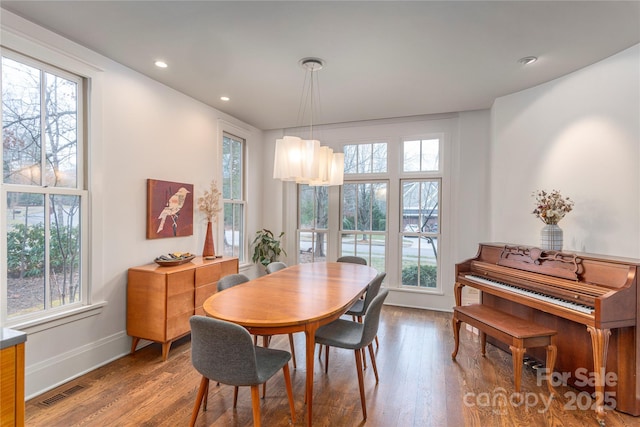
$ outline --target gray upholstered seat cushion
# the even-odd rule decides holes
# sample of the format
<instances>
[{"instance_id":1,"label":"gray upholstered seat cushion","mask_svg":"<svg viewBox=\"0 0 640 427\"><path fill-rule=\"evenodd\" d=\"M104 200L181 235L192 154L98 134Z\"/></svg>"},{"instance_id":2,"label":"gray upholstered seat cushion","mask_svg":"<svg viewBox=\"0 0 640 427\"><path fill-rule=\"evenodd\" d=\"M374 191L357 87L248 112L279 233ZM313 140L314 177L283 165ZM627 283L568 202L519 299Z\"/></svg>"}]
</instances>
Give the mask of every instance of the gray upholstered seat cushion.
<instances>
[{"instance_id":1,"label":"gray upholstered seat cushion","mask_svg":"<svg viewBox=\"0 0 640 427\"><path fill-rule=\"evenodd\" d=\"M373 300L365 316L363 323L355 322L342 319L338 319L317 329L315 336L316 342L320 344L349 349L357 349L365 347L370 344L376 335L379 323L380 312L385 298L388 294L388 290L384 289Z\"/></svg>"},{"instance_id":2,"label":"gray upholstered seat cushion","mask_svg":"<svg viewBox=\"0 0 640 427\"><path fill-rule=\"evenodd\" d=\"M225 384L237 386L245 386L262 384L272 376L287 363L291 357L290 353L281 350L255 347L248 331L239 325L203 316L192 316L190 320L192 336L192 344L191 353L193 366L201 374L209 379Z\"/></svg>"}]
</instances>

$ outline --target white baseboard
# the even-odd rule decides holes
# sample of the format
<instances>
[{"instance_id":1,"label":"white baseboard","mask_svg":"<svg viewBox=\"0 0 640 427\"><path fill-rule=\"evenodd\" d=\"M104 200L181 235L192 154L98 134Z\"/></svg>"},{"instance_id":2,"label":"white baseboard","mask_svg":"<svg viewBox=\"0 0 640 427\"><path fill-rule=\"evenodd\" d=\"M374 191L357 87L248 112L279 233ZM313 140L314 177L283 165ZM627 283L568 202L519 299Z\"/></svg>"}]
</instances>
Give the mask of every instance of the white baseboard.
<instances>
[{"instance_id":1,"label":"white baseboard","mask_svg":"<svg viewBox=\"0 0 640 427\"><path fill-rule=\"evenodd\" d=\"M125 355L130 352L131 338L123 331L81 347L76 348L25 368L25 396L28 400L78 377Z\"/></svg>"}]
</instances>

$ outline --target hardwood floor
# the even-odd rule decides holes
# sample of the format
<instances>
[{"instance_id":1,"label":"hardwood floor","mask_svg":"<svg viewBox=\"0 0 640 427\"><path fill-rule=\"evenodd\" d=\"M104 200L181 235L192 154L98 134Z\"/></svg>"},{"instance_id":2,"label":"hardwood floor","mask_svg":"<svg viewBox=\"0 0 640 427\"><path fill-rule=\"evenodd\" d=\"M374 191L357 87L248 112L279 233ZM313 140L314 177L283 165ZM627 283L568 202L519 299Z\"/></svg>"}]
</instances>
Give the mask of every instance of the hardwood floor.
<instances>
[{"instance_id":1,"label":"hardwood floor","mask_svg":"<svg viewBox=\"0 0 640 427\"><path fill-rule=\"evenodd\" d=\"M549 399L546 382L537 383L535 371L524 366L522 378L523 405L513 395L513 373L510 355L488 344L486 359L481 356L478 336L462 326L460 349L455 363L451 358L453 343L450 313L384 306L379 331L380 348L376 351L380 382L377 387L370 366L365 372L368 420L362 421L353 351L332 349L328 374L324 374L324 363L316 357L314 393L314 426L374 426L378 427L437 426L598 426L594 412L570 407L584 407L589 395L575 399L579 391L565 386L557 387L558 394L545 409ZM160 345L154 344L120 359L27 402L26 409L26 425L30 427L45 426L188 426L200 378L190 364L190 342L188 337L173 343L167 362L162 362ZM207 411L199 414L196 426L252 426L251 400L248 387L241 387L236 411L232 409L233 387L211 383ZM262 402L262 421L265 426L289 426L289 411L283 378L280 372L268 382L266 398ZM291 369L298 427L304 425L305 416L304 393L305 369L303 334L295 334L298 369ZM640 419L615 411L607 411L607 427L639 426ZM273 347L289 350L287 335L273 338ZM45 406L42 402L48 399L58 402Z\"/></svg>"}]
</instances>

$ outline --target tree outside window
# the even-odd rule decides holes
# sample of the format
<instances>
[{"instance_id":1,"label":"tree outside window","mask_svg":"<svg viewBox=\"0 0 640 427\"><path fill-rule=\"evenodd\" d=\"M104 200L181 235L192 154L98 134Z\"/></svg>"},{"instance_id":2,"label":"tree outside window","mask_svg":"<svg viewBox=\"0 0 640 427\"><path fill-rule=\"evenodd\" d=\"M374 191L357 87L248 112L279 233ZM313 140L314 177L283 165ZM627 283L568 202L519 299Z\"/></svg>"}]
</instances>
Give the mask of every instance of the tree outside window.
<instances>
[{"instance_id":1,"label":"tree outside window","mask_svg":"<svg viewBox=\"0 0 640 427\"><path fill-rule=\"evenodd\" d=\"M6 228L6 284L3 288L6 304L3 308L3 318L12 319L24 316L34 317L49 311L81 303L83 299L82 262L82 211L87 199L81 172L82 133L79 126L82 107L82 86L80 78L35 61L11 54L2 57L2 88L3 162L2 199Z\"/></svg>"},{"instance_id":2,"label":"tree outside window","mask_svg":"<svg viewBox=\"0 0 640 427\"><path fill-rule=\"evenodd\" d=\"M224 244L224 255L238 257L239 262L243 262L245 255L245 213L244 186L244 139L225 133L223 133L222 171L223 222L224 232L223 240Z\"/></svg>"},{"instance_id":3,"label":"tree outside window","mask_svg":"<svg viewBox=\"0 0 640 427\"><path fill-rule=\"evenodd\" d=\"M328 232L328 187L320 186L298 185L298 246L299 250L298 263L305 263L326 261L326 256Z\"/></svg>"}]
</instances>

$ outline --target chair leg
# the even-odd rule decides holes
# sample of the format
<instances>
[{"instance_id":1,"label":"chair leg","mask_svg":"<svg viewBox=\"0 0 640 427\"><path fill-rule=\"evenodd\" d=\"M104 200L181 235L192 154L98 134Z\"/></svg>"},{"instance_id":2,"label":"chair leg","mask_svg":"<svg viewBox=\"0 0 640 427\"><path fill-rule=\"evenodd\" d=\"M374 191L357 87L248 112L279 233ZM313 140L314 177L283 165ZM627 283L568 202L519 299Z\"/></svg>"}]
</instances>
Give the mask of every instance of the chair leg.
<instances>
[{"instance_id":1,"label":"chair leg","mask_svg":"<svg viewBox=\"0 0 640 427\"><path fill-rule=\"evenodd\" d=\"M377 368L373 346L374 345L370 344L368 346L369 353L371 360L371 364L374 371L374 373L376 380L376 385L379 381L379 380Z\"/></svg>"},{"instance_id":2,"label":"chair leg","mask_svg":"<svg viewBox=\"0 0 640 427\"><path fill-rule=\"evenodd\" d=\"M233 407L235 409L237 406L237 402L239 386L235 386L234 389Z\"/></svg>"},{"instance_id":3,"label":"chair leg","mask_svg":"<svg viewBox=\"0 0 640 427\"><path fill-rule=\"evenodd\" d=\"M290 373L288 363L283 366L283 372L285 381L285 385L289 403L291 414L291 420L293 424L296 420L295 417L295 410L293 398L292 387Z\"/></svg>"},{"instance_id":4,"label":"chair leg","mask_svg":"<svg viewBox=\"0 0 640 427\"><path fill-rule=\"evenodd\" d=\"M329 373L328 372L329 358L329 347L327 344L325 347L325 374Z\"/></svg>"},{"instance_id":5,"label":"chair leg","mask_svg":"<svg viewBox=\"0 0 640 427\"><path fill-rule=\"evenodd\" d=\"M293 365L294 369L298 369L297 368L295 353L295 349L294 345L293 334L289 334L289 341L291 352Z\"/></svg>"},{"instance_id":6,"label":"chair leg","mask_svg":"<svg viewBox=\"0 0 640 427\"><path fill-rule=\"evenodd\" d=\"M375 337L376 347L377 350L379 347L379 342L377 334Z\"/></svg>"},{"instance_id":7,"label":"chair leg","mask_svg":"<svg viewBox=\"0 0 640 427\"><path fill-rule=\"evenodd\" d=\"M208 380L206 387L204 395L203 404L203 411L206 411L207 409L208 398L209 390L209 382Z\"/></svg>"},{"instance_id":8,"label":"chair leg","mask_svg":"<svg viewBox=\"0 0 640 427\"><path fill-rule=\"evenodd\" d=\"M193 410L192 415L190 422L190 427L194 427L198 414L204 395L205 390L208 388L209 379L203 376L201 380Z\"/></svg>"},{"instance_id":9,"label":"chair leg","mask_svg":"<svg viewBox=\"0 0 640 427\"><path fill-rule=\"evenodd\" d=\"M367 369L366 356L366 352L364 351L362 351L363 369ZM361 316L357 316L357 321L360 323L364 322L363 321L363 317Z\"/></svg>"},{"instance_id":10,"label":"chair leg","mask_svg":"<svg viewBox=\"0 0 640 427\"><path fill-rule=\"evenodd\" d=\"M360 396L363 415L363 420L367 419L366 407L364 387L363 371L362 362L362 354L361 356L362 349L356 349L355 352L356 365L359 385Z\"/></svg>"},{"instance_id":11,"label":"chair leg","mask_svg":"<svg viewBox=\"0 0 640 427\"><path fill-rule=\"evenodd\" d=\"M252 409L253 415L254 427L261 427L260 410L259 385L252 385L251 387Z\"/></svg>"}]
</instances>

